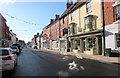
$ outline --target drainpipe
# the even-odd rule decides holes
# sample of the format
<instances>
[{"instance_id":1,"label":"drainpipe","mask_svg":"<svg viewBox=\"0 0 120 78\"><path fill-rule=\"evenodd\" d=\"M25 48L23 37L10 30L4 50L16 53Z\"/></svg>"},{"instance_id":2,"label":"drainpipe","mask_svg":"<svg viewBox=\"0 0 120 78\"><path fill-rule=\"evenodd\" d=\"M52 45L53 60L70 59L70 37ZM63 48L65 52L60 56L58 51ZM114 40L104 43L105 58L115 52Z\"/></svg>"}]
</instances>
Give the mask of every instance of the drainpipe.
<instances>
[{"instance_id":1,"label":"drainpipe","mask_svg":"<svg viewBox=\"0 0 120 78\"><path fill-rule=\"evenodd\" d=\"M105 27L104 14L104 0L101 0L101 18L103 30L103 41L102 45L103 43L102 47L103 45L102 53L103 57L105 54L105 47L106 49L105 42Z\"/></svg>"}]
</instances>

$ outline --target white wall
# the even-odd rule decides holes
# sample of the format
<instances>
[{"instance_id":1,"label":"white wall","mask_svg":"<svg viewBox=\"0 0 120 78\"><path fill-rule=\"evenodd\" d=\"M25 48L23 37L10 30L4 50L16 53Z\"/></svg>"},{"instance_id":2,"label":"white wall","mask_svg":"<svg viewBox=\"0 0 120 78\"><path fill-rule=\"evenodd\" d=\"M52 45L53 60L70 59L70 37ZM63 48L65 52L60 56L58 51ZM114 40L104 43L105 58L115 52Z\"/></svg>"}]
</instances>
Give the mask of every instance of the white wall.
<instances>
[{"instance_id":1,"label":"white wall","mask_svg":"<svg viewBox=\"0 0 120 78\"><path fill-rule=\"evenodd\" d=\"M118 33L120 29L120 25L119 27L118 23L115 23L105 26L105 38L106 44L106 48L110 48L114 50L115 49L117 49L116 44L116 40L115 33Z\"/></svg>"},{"instance_id":2,"label":"white wall","mask_svg":"<svg viewBox=\"0 0 120 78\"><path fill-rule=\"evenodd\" d=\"M36 40L38 41L36 41L38 45L37 44L38 49L39 47L40 49L39 44L40 46L39 42L39 38L38 36Z\"/></svg>"},{"instance_id":3,"label":"white wall","mask_svg":"<svg viewBox=\"0 0 120 78\"><path fill-rule=\"evenodd\" d=\"M41 48L43 48L43 41L44 41L43 37L41 37Z\"/></svg>"}]
</instances>

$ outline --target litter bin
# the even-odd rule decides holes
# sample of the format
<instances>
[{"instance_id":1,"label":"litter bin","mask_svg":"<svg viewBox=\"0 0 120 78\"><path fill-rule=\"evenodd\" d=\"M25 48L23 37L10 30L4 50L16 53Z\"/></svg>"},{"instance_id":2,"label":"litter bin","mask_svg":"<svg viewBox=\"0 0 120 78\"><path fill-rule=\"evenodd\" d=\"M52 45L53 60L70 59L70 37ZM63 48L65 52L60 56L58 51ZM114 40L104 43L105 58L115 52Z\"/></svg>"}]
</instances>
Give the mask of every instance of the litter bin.
<instances>
[{"instance_id":1,"label":"litter bin","mask_svg":"<svg viewBox=\"0 0 120 78\"><path fill-rule=\"evenodd\" d=\"M106 48L105 51L105 56L109 56L110 57L112 55L111 50L111 48Z\"/></svg>"}]
</instances>

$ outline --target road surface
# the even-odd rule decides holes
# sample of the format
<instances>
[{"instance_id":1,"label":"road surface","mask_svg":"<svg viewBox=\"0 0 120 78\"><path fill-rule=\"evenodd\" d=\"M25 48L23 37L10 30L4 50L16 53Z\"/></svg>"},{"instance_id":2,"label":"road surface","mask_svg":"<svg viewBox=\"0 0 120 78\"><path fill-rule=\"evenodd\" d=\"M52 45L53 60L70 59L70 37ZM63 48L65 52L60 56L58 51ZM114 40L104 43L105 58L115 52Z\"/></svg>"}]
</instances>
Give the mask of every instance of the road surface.
<instances>
[{"instance_id":1,"label":"road surface","mask_svg":"<svg viewBox=\"0 0 120 78\"><path fill-rule=\"evenodd\" d=\"M30 76L28 77L33 76L66 76L64 77L73 76L118 76L118 64L104 63L98 61L86 59L85 58L81 59L77 58L73 56L66 56L55 53L53 53L46 51L35 50L30 48L25 48L21 51L23 52L18 56L18 64L14 73L13 73L9 71L5 72L3 72L3 77L9 76L13 77L20 76Z\"/></svg>"}]
</instances>

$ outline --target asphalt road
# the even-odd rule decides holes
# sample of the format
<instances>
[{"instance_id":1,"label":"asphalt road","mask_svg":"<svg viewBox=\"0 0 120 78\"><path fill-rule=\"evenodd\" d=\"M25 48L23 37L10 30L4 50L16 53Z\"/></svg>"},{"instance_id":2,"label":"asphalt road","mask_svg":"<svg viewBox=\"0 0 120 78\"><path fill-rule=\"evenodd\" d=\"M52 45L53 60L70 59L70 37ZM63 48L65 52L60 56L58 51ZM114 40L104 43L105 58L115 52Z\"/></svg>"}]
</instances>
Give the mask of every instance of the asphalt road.
<instances>
[{"instance_id":1,"label":"asphalt road","mask_svg":"<svg viewBox=\"0 0 120 78\"><path fill-rule=\"evenodd\" d=\"M9 76L13 77L20 76L67 76L65 77L72 76L118 76L118 64L104 63L98 61L86 59L85 58L81 59L77 58L73 56L66 56L55 53L53 53L46 51L42 51L36 50L29 48L25 48L21 51L23 52L18 56L18 64L14 73L10 72L11 71L3 72L2 75L4 77Z\"/></svg>"}]
</instances>

